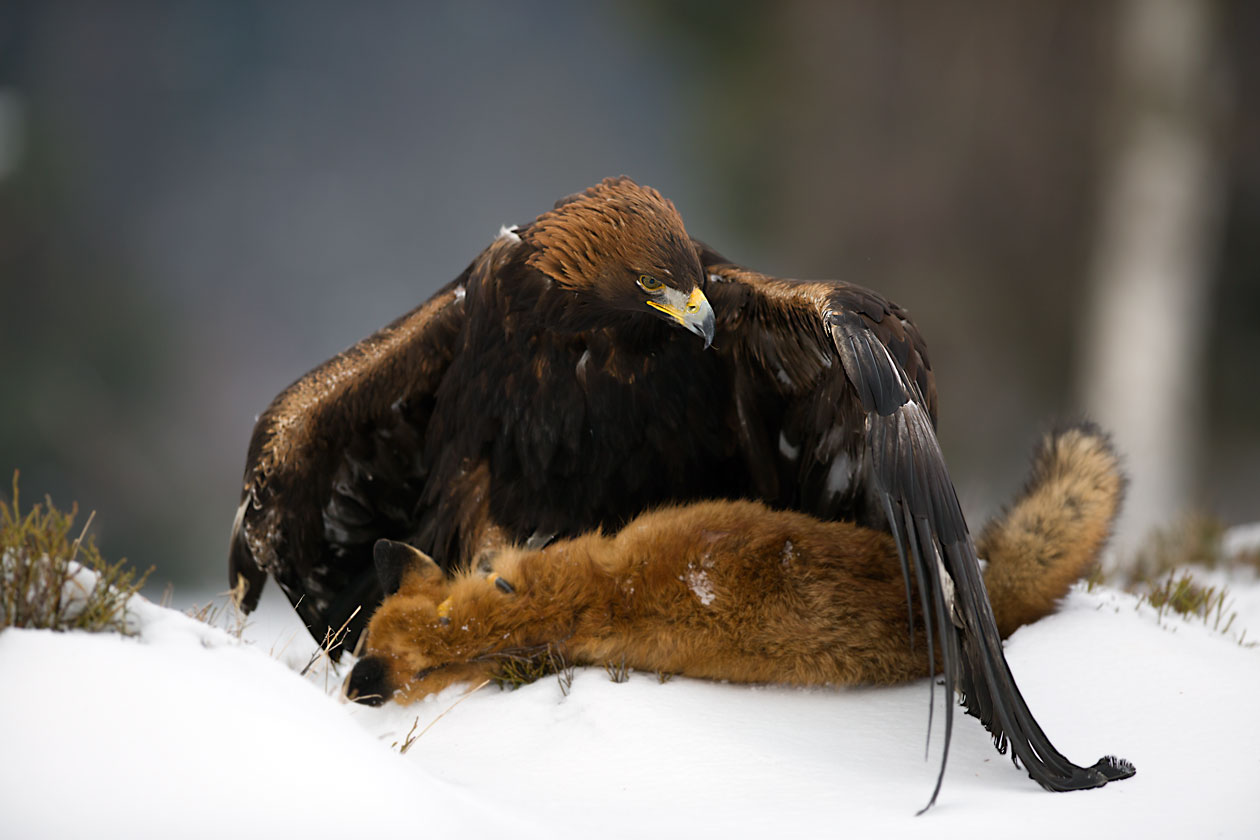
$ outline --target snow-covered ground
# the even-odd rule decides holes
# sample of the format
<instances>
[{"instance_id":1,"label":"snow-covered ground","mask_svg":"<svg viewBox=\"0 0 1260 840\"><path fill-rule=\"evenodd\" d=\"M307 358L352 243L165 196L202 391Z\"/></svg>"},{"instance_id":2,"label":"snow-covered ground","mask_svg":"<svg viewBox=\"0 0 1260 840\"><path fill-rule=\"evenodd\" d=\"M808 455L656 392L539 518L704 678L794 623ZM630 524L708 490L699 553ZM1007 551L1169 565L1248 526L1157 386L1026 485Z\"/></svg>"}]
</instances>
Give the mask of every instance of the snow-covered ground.
<instances>
[{"instance_id":1,"label":"snow-covered ground","mask_svg":"<svg viewBox=\"0 0 1260 840\"><path fill-rule=\"evenodd\" d=\"M1108 589L1073 591L1058 615L1015 633L1006 652L1029 704L1056 745L1079 764L1113 753L1135 762L1137 776L1095 791L1047 794L995 750L977 721L959 715L944 786L936 807L919 818L937 773L938 731L924 761L928 682L890 689L814 690L737 686L641 673L615 684L602 669L578 670L567 696L553 677L509 693L489 686L467 696L458 687L410 707L365 708L337 701L337 677L320 662L304 677L297 675L314 648L273 588L244 643L184 615L137 599L133 611L138 637L11 630L0 633L0 838L216 837L683 837L1093 836L1117 829L1136 837L1260 837L1260 648L1239 643L1239 630L1260 640L1260 580L1242 572L1230 581L1237 617L1228 634L1138 605L1134 597ZM403 755L398 746L412 732L421 734Z\"/></svg>"}]
</instances>

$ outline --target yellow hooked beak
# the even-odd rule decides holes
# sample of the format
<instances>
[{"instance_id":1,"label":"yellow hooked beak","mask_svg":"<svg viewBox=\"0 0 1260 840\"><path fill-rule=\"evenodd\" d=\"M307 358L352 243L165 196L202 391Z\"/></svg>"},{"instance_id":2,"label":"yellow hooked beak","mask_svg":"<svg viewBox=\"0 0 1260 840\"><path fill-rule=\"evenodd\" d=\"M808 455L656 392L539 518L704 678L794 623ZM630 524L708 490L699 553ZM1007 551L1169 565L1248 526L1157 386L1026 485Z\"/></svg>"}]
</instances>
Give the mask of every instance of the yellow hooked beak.
<instances>
[{"instance_id":1,"label":"yellow hooked beak","mask_svg":"<svg viewBox=\"0 0 1260 840\"><path fill-rule=\"evenodd\" d=\"M695 287L688 296L681 291L666 287L657 300L646 300L647 305L668 316L681 326L704 338L706 348L712 343L715 326L715 316L707 299L699 287Z\"/></svg>"}]
</instances>

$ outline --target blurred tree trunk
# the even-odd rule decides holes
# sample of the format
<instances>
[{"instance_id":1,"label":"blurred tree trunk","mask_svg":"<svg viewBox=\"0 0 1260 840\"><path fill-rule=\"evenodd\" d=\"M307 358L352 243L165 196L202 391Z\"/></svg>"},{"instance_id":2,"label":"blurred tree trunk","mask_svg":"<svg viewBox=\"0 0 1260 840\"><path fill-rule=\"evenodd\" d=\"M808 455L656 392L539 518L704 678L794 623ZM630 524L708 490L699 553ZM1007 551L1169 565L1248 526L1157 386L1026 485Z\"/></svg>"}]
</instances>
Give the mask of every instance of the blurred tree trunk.
<instances>
[{"instance_id":1,"label":"blurred tree trunk","mask_svg":"<svg viewBox=\"0 0 1260 840\"><path fill-rule=\"evenodd\" d=\"M1119 556L1133 549L1150 528L1167 522L1194 502L1204 396L1203 358L1222 197L1217 135L1218 97L1217 6L1198 0L1128 0L1118 7L1116 56L1118 61L1106 164L1101 182L1099 225L1092 266L1092 287L1084 309L1087 319L1081 376L1084 402L1092 416L1114 432L1118 446L1127 454L1132 485L1115 544Z\"/></svg>"}]
</instances>

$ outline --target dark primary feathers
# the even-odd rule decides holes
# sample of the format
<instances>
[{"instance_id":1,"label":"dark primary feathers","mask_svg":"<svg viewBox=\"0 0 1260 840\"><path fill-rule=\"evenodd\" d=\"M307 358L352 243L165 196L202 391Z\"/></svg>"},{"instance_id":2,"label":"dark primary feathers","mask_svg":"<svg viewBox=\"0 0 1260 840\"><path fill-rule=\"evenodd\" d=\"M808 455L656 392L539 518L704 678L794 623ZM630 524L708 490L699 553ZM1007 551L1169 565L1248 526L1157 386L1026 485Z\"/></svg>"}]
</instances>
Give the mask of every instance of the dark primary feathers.
<instances>
[{"instance_id":1,"label":"dark primary feathers","mask_svg":"<svg viewBox=\"0 0 1260 840\"><path fill-rule=\"evenodd\" d=\"M1088 769L1073 765L1052 747L1029 712L1006 666L973 545L935 436L936 391L923 340L904 311L867 289L841 282L799 282L772 278L737 266L688 236L674 206L655 191L619 177L570 197L528 224L504 231L461 275L422 306L293 383L262 415L252 437L231 549L230 578L245 580L244 606L252 609L268 573L277 580L317 639L349 622L350 648L381 596L371 549L379 537L411 543L447 569L471 565L505 545L573 536L595 528L615 529L643 511L663 504L714 498L745 498L892 531L902 556L907 588L917 578L932 647L939 645L946 683L1040 784L1058 790L1097 786L1132 772L1125 764L1105 760ZM946 709L946 756L953 710Z\"/></svg>"}]
</instances>

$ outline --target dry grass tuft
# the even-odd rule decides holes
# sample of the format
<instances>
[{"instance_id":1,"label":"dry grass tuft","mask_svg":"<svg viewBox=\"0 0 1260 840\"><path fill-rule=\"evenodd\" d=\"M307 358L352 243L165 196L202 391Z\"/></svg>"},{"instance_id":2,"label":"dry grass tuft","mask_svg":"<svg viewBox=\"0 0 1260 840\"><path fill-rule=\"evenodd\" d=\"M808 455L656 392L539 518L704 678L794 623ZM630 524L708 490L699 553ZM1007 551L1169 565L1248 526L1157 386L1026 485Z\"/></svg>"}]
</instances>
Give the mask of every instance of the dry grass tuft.
<instances>
[{"instance_id":1,"label":"dry grass tuft","mask_svg":"<svg viewBox=\"0 0 1260 840\"><path fill-rule=\"evenodd\" d=\"M1234 611L1226 614L1228 587L1204 586L1195 581L1191 572L1172 570L1161 581L1148 583L1146 592L1140 594L1140 601L1149 604L1157 610L1158 617L1162 620L1169 611L1186 617L1199 619L1220 633L1228 633L1237 615Z\"/></svg>"},{"instance_id":2,"label":"dry grass tuft","mask_svg":"<svg viewBox=\"0 0 1260 840\"><path fill-rule=\"evenodd\" d=\"M416 718L409 732L402 742L395 742L390 746L398 748L400 754L404 754L439 721L470 696L491 683L492 680L487 679L469 689L465 692L417 733L416 730L419 724L419 717Z\"/></svg>"},{"instance_id":3,"label":"dry grass tuft","mask_svg":"<svg viewBox=\"0 0 1260 840\"><path fill-rule=\"evenodd\" d=\"M611 681L618 684L627 682L632 669L627 665L624 657L618 662L609 661L605 663L604 668Z\"/></svg>"},{"instance_id":4,"label":"dry grass tuft","mask_svg":"<svg viewBox=\"0 0 1260 840\"><path fill-rule=\"evenodd\" d=\"M202 606L195 606L188 609L185 614L194 619L223 630L238 640L243 640L243 635L249 624L248 616L240 606L246 584L243 577L233 590L223 593L217 598ZM164 595L164 601L168 599Z\"/></svg>"},{"instance_id":5,"label":"dry grass tuft","mask_svg":"<svg viewBox=\"0 0 1260 840\"><path fill-rule=\"evenodd\" d=\"M391 748L397 748L400 754L404 754L409 750L419 737L416 733L419 725L419 717L416 717L411 728L405 737L401 742L397 741L391 744Z\"/></svg>"},{"instance_id":6,"label":"dry grass tuft","mask_svg":"<svg viewBox=\"0 0 1260 840\"><path fill-rule=\"evenodd\" d=\"M499 688L515 689L550 675L555 675L563 695L567 697L574 675L574 666L567 661L560 650L549 644L541 648L498 652L490 656L496 667L493 680Z\"/></svg>"},{"instance_id":7,"label":"dry grass tuft","mask_svg":"<svg viewBox=\"0 0 1260 840\"><path fill-rule=\"evenodd\" d=\"M1205 513L1191 513L1166 526L1152 531L1119 571L1108 574L1097 568L1084 579L1088 592L1101 584L1108 584L1138 596L1138 608L1148 605L1154 608L1161 624L1170 613L1201 621L1215 631L1226 635L1234 631L1240 645L1251 647L1256 643L1246 641L1246 630L1236 628L1237 613L1229 609L1231 603L1228 586L1208 586L1195 579L1194 570L1228 570L1244 567L1260 569L1260 552L1231 553L1226 550L1223 538L1227 529L1219 518Z\"/></svg>"},{"instance_id":8,"label":"dry grass tuft","mask_svg":"<svg viewBox=\"0 0 1260 840\"><path fill-rule=\"evenodd\" d=\"M125 559L111 565L103 559L88 531L93 515L76 537L70 538L78 508L75 504L68 513L58 510L47 497L44 505L36 504L23 515L20 505L18 473L14 471L12 504L0 499L0 629L10 627L134 634L127 624L126 603L142 587L152 568L137 577L135 570L125 569Z\"/></svg>"},{"instance_id":9,"label":"dry grass tuft","mask_svg":"<svg viewBox=\"0 0 1260 840\"><path fill-rule=\"evenodd\" d=\"M1151 581L1159 579L1179 568L1198 567L1213 569L1230 565L1232 561L1223 551L1222 538L1226 529L1220 518L1202 513L1191 513L1165 527L1152 531L1143 544L1134 554L1128 566L1133 581Z\"/></svg>"},{"instance_id":10,"label":"dry grass tuft","mask_svg":"<svg viewBox=\"0 0 1260 840\"><path fill-rule=\"evenodd\" d=\"M322 671L324 690L327 694L335 684L340 682L340 670L331 653L342 646L347 635L349 625L363 607L356 607L340 628L334 632L329 628L326 632L325 636L319 647L312 653L304 667L299 671L299 676L306 677L317 663L322 661L323 665Z\"/></svg>"}]
</instances>

